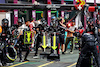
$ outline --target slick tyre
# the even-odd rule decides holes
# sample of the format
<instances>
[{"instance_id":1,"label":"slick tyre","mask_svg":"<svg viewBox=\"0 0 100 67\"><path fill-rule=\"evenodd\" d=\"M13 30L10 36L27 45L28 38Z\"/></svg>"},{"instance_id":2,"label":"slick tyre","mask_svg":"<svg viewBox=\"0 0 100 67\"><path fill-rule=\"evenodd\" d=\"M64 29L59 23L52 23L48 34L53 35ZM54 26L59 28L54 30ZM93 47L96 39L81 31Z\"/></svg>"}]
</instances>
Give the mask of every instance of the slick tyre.
<instances>
[{"instance_id":1,"label":"slick tyre","mask_svg":"<svg viewBox=\"0 0 100 67\"><path fill-rule=\"evenodd\" d=\"M6 62L10 63L15 61L17 58L17 54L16 49L12 46L6 46L6 55L5 53L6 57L5 55Z\"/></svg>"}]
</instances>

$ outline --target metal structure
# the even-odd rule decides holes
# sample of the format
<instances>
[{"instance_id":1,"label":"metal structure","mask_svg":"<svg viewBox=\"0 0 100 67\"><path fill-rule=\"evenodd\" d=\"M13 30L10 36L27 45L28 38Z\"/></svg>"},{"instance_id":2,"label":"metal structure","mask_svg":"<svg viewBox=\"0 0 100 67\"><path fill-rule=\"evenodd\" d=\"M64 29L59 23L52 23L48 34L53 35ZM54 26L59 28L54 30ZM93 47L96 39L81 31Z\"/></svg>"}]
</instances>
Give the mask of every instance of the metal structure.
<instances>
[{"instance_id":1,"label":"metal structure","mask_svg":"<svg viewBox=\"0 0 100 67\"><path fill-rule=\"evenodd\" d=\"M14 4L10 3L8 4L0 4L0 9L5 9L9 10L14 9L33 9L37 10L40 9L38 10L42 9L40 10L48 9L46 8L53 10L58 9L62 10L60 8L64 9L65 10L68 8L68 10L71 10L69 8L74 7L74 5L72 4L63 5L61 4L41 4L37 5L31 4ZM41 7L40 8L40 6L41 6ZM66 7L67 7L67 8L66 9Z\"/></svg>"},{"instance_id":2,"label":"metal structure","mask_svg":"<svg viewBox=\"0 0 100 67\"><path fill-rule=\"evenodd\" d=\"M69 4L65 5L61 4L41 4L37 5L31 4L14 4L10 3L8 4L0 4L0 8L1 10L5 10L14 11L14 17L16 17L14 19L14 23L15 25L18 18L18 10L21 9L32 10L32 17L35 18L36 16L36 10L41 10L47 12L48 14L45 13L45 15L49 15L48 16L48 24L49 26L50 24L51 17L50 19L51 16L49 16L51 14L51 10L57 10L62 12L63 10L63 14L65 10L76 10L75 5L73 4ZM86 28L86 17L84 14L84 28ZM100 8L97 7L99 6L95 6L94 5L95 9L100 9ZM84 6L84 10L85 8L86 7L91 7L89 6ZM85 11L83 10L78 10L80 11ZM15 16L16 15L17 12L17 16ZM47 16L44 16L46 17L47 17ZM48 12L49 10L49 13ZM83 12L83 13L84 13L85 12Z\"/></svg>"}]
</instances>

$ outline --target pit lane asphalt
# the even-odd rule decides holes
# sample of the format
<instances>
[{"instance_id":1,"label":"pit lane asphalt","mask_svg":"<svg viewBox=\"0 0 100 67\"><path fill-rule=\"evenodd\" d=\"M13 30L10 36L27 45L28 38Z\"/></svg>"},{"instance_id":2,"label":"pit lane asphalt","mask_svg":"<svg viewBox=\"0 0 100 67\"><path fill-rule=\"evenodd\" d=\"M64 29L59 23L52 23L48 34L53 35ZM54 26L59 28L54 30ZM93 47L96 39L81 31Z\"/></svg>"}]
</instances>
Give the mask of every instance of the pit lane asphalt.
<instances>
[{"instance_id":1,"label":"pit lane asphalt","mask_svg":"<svg viewBox=\"0 0 100 67\"><path fill-rule=\"evenodd\" d=\"M34 52L31 52L28 57L28 59L31 61L27 62L19 62L18 63L19 59L18 57L17 60L13 63L14 64L7 67L75 67L76 65L77 60L79 56L79 51L78 50L74 50L74 53L73 54L67 53L64 55L60 54L60 61L50 61L52 62L48 61L47 60L46 58L42 59L38 58L40 59L34 59L32 58L34 54ZM23 56L25 53L26 52L23 52ZM38 52L41 53L41 51ZM68 51L69 51L69 50L68 49Z\"/></svg>"}]
</instances>

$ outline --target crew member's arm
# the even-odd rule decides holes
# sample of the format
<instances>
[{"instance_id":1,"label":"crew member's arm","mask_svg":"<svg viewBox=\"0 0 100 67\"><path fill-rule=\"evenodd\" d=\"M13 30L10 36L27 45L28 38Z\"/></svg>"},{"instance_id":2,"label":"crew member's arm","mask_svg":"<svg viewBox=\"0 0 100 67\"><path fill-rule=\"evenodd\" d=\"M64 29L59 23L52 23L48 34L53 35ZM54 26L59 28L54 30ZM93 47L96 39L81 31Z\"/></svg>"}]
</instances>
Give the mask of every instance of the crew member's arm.
<instances>
[{"instance_id":1,"label":"crew member's arm","mask_svg":"<svg viewBox=\"0 0 100 67\"><path fill-rule=\"evenodd\" d=\"M75 31L72 31L68 29L65 29L68 31L72 33L75 33Z\"/></svg>"},{"instance_id":2,"label":"crew member's arm","mask_svg":"<svg viewBox=\"0 0 100 67\"><path fill-rule=\"evenodd\" d=\"M21 30L17 38L17 40L20 36L20 34L21 36L23 32Z\"/></svg>"},{"instance_id":3,"label":"crew member's arm","mask_svg":"<svg viewBox=\"0 0 100 67\"><path fill-rule=\"evenodd\" d=\"M17 40L20 36L21 35L23 34L23 30L19 28L18 30L19 34L17 37Z\"/></svg>"},{"instance_id":4,"label":"crew member's arm","mask_svg":"<svg viewBox=\"0 0 100 67\"><path fill-rule=\"evenodd\" d=\"M35 30L31 29L33 28L33 25L31 24L28 26L30 27L30 31L31 31L36 34Z\"/></svg>"},{"instance_id":5,"label":"crew member's arm","mask_svg":"<svg viewBox=\"0 0 100 67\"><path fill-rule=\"evenodd\" d=\"M36 21L34 21L35 24L40 24Z\"/></svg>"},{"instance_id":6,"label":"crew member's arm","mask_svg":"<svg viewBox=\"0 0 100 67\"><path fill-rule=\"evenodd\" d=\"M60 22L60 24L64 27L66 27L66 25Z\"/></svg>"}]
</instances>

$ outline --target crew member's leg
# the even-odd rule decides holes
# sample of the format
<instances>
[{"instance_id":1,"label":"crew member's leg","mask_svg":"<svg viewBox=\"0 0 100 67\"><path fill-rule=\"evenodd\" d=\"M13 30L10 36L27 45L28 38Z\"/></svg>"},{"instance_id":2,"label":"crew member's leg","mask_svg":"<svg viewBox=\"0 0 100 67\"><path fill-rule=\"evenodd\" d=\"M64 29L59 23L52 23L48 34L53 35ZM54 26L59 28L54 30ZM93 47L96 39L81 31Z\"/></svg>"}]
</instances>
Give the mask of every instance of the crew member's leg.
<instances>
[{"instance_id":1,"label":"crew member's leg","mask_svg":"<svg viewBox=\"0 0 100 67\"><path fill-rule=\"evenodd\" d=\"M20 59L19 62L22 62L22 48L23 50L22 46L23 40L23 36L20 36L20 38L18 42L19 42L19 55Z\"/></svg>"},{"instance_id":2,"label":"crew member's leg","mask_svg":"<svg viewBox=\"0 0 100 67\"><path fill-rule=\"evenodd\" d=\"M64 53L65 52L66 52L69 41L70 43L70 38L66 38L65 49Z\"/></svg>"},{"instance_id":3,"label":"crew member's leg","mask_svg":"<svg viewBox=\"0 0 100 67\"><path fill-rule=\"evenodd\" d=\"M30 61L28 60L27 59L28 54L29 56L30 51L29 47L26 45L26 51L27 49L25 56L24 61Z\"/></svg>"},{"instance_id":4,"label":"crew member's leg","mask_svg":"<svg viewBox=\"0 0 100 67\"><path fill-rule=\"evenodd\" d=\"M20 58L19 62L22 62L22 46L23 45L19 44L19 56Z\"/></svg>"},{"instance_id":5,"label":"crew member's leg","mask_svg":"<svg viewBox=\"0 0 100 67\"><path fill-rule=\"evenodd\" d=\"M98 56L97 49L98 48L94 47L90 50L92 50L94 56L98 67L99 67L99 63Z\"/></svg>"},{"instance_id":6,"label":"crew member's leg","mask_svg":"<svg viewBox=\"0 0 100 67\"><path fill-rule=\"evenodd\" d=\"M5 47L2 51L2 53L1 62L3 66L6 66L6 62L5 58L6 54Z\"/></svg>"},{"instance_id":7,"label":"crew member's leg","mask_svg":"<svg viewBox=\"0 0 100 67\"><path fill-rule=\"evenodd\" d=\"M70 37L71 43L71 51L69 52L73 52L74 46L74 37L72 37L71 39Z\"/></svg>"},{"instance_id":8,"label":"crew member's leg","mask_svg":"<svg viewBox=\"0 0 100 67\"><path fill-rule=\"evenodd\" d=\"M60 35L60 40L62 52L63 55L64 53L65 48L64 39L64 35Z\"/></svg>"},{"instance_id":9,"label":"crew member's leg","mask_svg":"<svg viewBox=\"0 0 100 67\"><path fill-rule=\"evenodd\" d=\"M37 56L38 52L39 45L41 41L41 36L39 35L37 36L37 39L36 39L36 52L35 52L35 56ZM35 57L32 57L35 58ZM37 57L36 58L37 58Z\"/></svg>"},{"instance_id":10,"label":"crew member's leg","mask_svg":"<svg viewBox=\"0 0 100 67\"><path fill-rule=\"evenodd\" d=\"M82 49L80 53L81 53L79 57L77 62L76 67L81 67L81 65L82 61L86 54L90 49L88 48L91 46L85 45Z\"/></svg>"}]
</instances>

